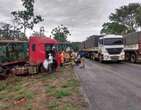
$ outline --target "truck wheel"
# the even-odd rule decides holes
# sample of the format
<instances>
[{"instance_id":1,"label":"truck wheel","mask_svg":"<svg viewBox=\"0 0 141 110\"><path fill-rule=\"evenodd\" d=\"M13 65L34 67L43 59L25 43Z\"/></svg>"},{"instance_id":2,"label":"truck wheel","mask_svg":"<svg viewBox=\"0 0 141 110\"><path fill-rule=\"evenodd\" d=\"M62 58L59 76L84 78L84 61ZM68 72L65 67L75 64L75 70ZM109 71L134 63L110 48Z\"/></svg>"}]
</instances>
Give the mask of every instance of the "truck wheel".
<instances>
[{"instance_id":1,"label":"truck wheel","mask_svg":"<svg viewBox=\"0 0 141 110\"><path fill-rule=\"evenodd\" d=\"M136 63L136 55L135 54L131 54L131 58L130 59L131 63Z\"/></svg>"},{"instance_id":2,"label":"truck wheel","mask_svg":"<svg viewBox=\"0 0 141 110\"><path fill-rule=\"evenodd\" d=\"M131 57L130 54L126 54L125 57L125 61L129 61L127 62L131 61Z\"/></svg>"}]
</instances>

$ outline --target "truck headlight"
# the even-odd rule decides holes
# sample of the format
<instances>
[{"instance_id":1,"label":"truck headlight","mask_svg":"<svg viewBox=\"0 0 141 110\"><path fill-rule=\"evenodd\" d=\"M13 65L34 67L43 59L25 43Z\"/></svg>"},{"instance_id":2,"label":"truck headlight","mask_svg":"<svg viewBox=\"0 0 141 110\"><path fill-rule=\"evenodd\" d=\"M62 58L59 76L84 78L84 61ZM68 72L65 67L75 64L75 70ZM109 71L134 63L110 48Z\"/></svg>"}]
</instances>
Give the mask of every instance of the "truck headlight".
<instances>
[{"instance_id":1,"label":"truck headlight","mask_svg":"<svg viewBox=\"0 0 141 110\"><path fill-rule=\"evenodd\" d=\"M107 59L111 58L107 55L104 55L105 60L106 59Z\"/></svg>"},{"instance_id":2,"label":"truck headlight","mask_svg":"<svg viewBox=\"0 0 141 110\"><path fill-rule=\"evenodd\" d=\"M125 57L124 53L123 55L122 53L121 58L124 59Z\"/></svg>"}]
</instances>

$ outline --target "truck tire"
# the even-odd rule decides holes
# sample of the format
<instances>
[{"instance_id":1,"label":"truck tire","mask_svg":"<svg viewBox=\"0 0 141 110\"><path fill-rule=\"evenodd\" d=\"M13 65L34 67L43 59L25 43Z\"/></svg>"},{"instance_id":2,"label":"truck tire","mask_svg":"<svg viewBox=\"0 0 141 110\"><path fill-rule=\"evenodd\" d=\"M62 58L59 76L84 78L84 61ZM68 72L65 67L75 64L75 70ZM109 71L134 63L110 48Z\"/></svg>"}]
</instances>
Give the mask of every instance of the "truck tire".
<instances>
[{"instance_id":1,"label":"truck tire","mask_svg":"<svg viewBox=\"0 0 141 110\"><path fill-rule=\"evenodd\" d=\"M136 63L136 55L135 54L131 54L131 55L130 59L131 63Z\"/></svg>"},{"instance_id":2,"label":"truck tire","mask_svg":"<svg viewBox=\"0 0 141 110\"><path fill-rule=\"evenodd\" d=\"M130 62L131 60L131 56L128 52L126 55L125 53L125 61L126 61Z\"/></svg>"}]
</instances>

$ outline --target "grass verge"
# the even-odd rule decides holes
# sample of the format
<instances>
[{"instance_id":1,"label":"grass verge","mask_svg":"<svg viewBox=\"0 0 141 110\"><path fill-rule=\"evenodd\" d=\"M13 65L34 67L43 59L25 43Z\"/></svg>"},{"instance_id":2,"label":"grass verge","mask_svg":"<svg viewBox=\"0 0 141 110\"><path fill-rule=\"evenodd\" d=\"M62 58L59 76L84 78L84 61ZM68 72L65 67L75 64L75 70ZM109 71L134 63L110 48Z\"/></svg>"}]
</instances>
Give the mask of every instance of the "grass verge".
<instances>
[{"instance_id":1,"label":"grass verge","mask_svg":"<svg viewBox=\"0 0 141 110\"><path fill-rule=\"evenodd\" d=\"M8 80L0 81L0 110L86 110L87 106L87 105L84 101L83 97L80 95L79 88L80 85L73 72L73 71L72 67L68 66L63 68L60 71L53 74L42 73L33 76L23 77L18 77L12 76L7 79Z\"/></svg>"}]
</instances>

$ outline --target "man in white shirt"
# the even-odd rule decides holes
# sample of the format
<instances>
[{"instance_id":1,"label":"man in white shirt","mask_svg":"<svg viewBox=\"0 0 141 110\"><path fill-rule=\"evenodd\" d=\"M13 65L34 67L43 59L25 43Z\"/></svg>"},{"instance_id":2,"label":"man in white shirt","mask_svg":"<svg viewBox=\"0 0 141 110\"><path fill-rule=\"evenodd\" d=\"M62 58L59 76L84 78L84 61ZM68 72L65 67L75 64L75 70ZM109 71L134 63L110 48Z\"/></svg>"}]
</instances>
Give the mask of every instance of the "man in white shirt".
<instances>
[{"instance_id":1,"label":"man in white shirt","mask_svg":"<svg viewBox=\"0 0 141 110\"><path fill-rule=\"evenodd\" d=\"M53 55L52 57L51 53L47 54L49 55L48 59L45 59L43 63L43 67L50 73L52 73L53 69Z\"/></svg>"},{"instance_id":2,"label":"man in white shirt","mask_svg":"<svg viewBox=\"0 0 141 110\"><path fill-rule=\"evenodd\" d=\"M52 64L53 62L53 55L52 57L51 53L49 53L49 59L48 57L49 64Z\"/></svg>"}]
</instances>

